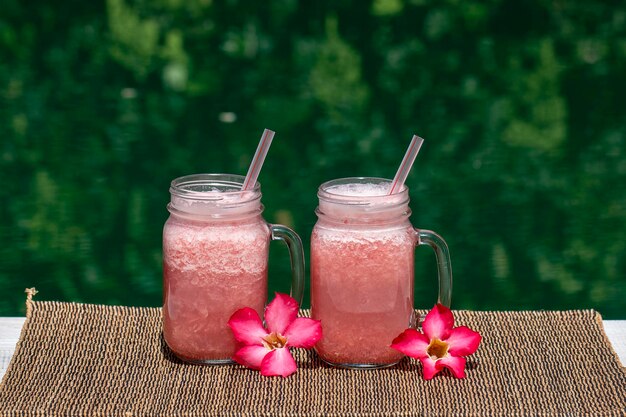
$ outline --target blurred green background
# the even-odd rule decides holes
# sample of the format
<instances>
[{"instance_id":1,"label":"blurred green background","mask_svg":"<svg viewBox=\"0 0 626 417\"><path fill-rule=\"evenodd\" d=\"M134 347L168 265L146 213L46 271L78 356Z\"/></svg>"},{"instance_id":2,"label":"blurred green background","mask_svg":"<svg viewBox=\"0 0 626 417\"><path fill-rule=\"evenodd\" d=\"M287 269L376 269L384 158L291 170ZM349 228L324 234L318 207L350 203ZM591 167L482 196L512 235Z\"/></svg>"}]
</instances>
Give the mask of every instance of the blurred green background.
<instances>
[{"instance_id":1,"label":"blurred green background","mask_svg":"<svg viewBox=\"0 0 626 417\"><path fill-rule=\"evenodd\" d=\"M200 172L245 173L264 127L278 132L260 177L267 221L288 224L302 236L307 253L317 200L316 189L322 181L345 176L393 176L413 133L427 139L409 177L414 225L439 231L450 245L454 274L453 307L473 309L598 309L605 318L626 318L626 4L622 1L380 0L360 1L116 0L84 1L3 0L0 9L0 315L23 314L24 287L37 286L41 299L113 304L159 306L162 298L161 233L167 212L169 182L175 177ZM416 306L426 308L435 302L435 260L430 249L417 250ZM277 242L272 245L270 274L271 290L288 291L289 271L287 248Z\"/></svg>"}]
</instances>

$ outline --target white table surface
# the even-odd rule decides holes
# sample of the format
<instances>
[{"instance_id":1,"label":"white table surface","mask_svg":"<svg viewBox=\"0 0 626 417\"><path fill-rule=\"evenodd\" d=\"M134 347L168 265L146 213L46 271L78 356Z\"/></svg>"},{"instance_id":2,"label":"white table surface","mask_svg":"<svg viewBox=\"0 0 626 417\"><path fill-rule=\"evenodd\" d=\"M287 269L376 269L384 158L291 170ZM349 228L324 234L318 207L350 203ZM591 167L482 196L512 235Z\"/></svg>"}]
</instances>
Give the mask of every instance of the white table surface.
<instances>
[{"instance_id":1,"label":"white table surface","mask_svg":"<svg viewBox=\"0 0 626 417\"><path fill-rule=\"evenodd\" d=\"M0 379L4 376L19 337L25 318L6 318L0 317ZM623 366L626 366L626 320L605 320L603 322L605 331Z\"/></svg>"}]
</instances>

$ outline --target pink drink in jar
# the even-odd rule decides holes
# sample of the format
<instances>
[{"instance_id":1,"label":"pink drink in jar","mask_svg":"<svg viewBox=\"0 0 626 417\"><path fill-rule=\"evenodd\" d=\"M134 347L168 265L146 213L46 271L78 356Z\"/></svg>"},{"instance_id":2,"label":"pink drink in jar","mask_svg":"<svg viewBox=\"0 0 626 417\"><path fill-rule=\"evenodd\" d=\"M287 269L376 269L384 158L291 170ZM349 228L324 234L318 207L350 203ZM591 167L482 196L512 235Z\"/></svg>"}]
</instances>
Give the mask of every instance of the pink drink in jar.
<instances>
[{"instance_id":1,"label":"pink drink in jar","mask_svg":"<svg viewBox=\"0 0 626 417\"><path fill-rule=\"evenodd\" d=\"M267 224L262 217L260 184L247 191L239 191L244 177L222 174L198 174L173 180L170 191L172 196L168 209L170 214L163 231L164 299L163 314L163 332L166 343L176 356L186 361L211 364L230 363L237 346L227 323L234 311L244 307L252 307L262 317L267 295L267 279L269 244L271 239L283 239L292 242L296 254L291 253L294 264L294 297L300 301L303 276L302 250L298 236L284 226Z\"/></svg>"},{"instance_id":2,"label":"pink drink in jar","mask_svg":"<svg viewBox=\"0 0 626 417\"><path fill-rule=\"evenodd\" d=\"M416 245L423 243L435 247L440 264L440 301L449 305L451 277L446 243L433 232L414 229L408 219L410 215L408 192L406 187L396 194L387 196L391 181L377 178L347 178L324 183L319 190L318 221L313 230L311 242L311 295L312 317L322 322L324 337L316 346L317 352L323 360L333 365L352 368L379 368L396 364L404 356L390 347L392 340L408 327L416 327L413 301L414 275L414 250Z\"/></svg>"}]
</instances>

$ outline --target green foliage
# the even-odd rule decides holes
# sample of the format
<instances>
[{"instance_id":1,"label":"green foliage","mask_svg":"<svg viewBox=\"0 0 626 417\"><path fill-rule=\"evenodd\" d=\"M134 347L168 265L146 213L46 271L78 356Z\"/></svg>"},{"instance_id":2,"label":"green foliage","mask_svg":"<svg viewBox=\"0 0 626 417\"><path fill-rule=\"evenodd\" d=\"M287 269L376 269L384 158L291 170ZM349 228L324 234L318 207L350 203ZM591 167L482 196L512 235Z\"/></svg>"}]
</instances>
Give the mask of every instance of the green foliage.
<instances>
[{"instance_id":1,"label":"green foliage","mask_svg":"<svg viewBox=\"0 0 626 417\"><path fill-rule=\"evenodd\" d=\"M559 64L556 58L552 40L542 39L539 43L537 51L528 55L538 57L536 68L530 71L521 67L520 57L513 57L511 64L511 96L519 98L514 114L509 124L502 133L504 141L511 145L532 148L545 151L558 149L566 138L566 130L567 110L565 101L560 95L558 79L560 70Z\"/></svg>"},{"instance_id":2,"label":"green foliage","mask_svg":"<svg viewBox=\"0 0 626 417\"><path fill-rule=\"evenodd\" d=\"M124 0L107 0L107 14L110 32L112 40L111 45L111 54L113 58L130 70L141 79L145 78L151 69L158 54L159 28L158 22L154 18L141 19L134 10L126 5Z\"/></svg>"},{"instance_id":3,"label":"green foliage","mask_svg":"<svg viewBox=\"0 0 626 417\"><path fill-rule=\"evenodd\" d=\"M161 304L161 228L167 216L168 184L174 177L197 172L245 173L264 126L278 131L261 176L266 220L294 226L307 245L315 221L316 189L323 181L344 176L392 176L413 132L427 139L409 179L413 224L441 232L450 246L455 276L453 307L483 309L551 309L596 308L607 318L626 318L626 109L626 7L623 2L582 0L575 2L479 0L382 0L337 2L172 0L107 0L103 2L60 2L5 0L0 18L0 210L0 289L0 316L23 312L23 287L37 286L43 298L100 303L155 306ZM431 252L417 250L416 306L426 307L435 301L435 270ZM286 249L274 242L271 254L271 290L288 291L289 265Z\"/></svg>"},{"instance_id":4,"label":"green foliage","mask_svg":"<svg viewBox=\"0 0 626 417\"><path fill-rule=\"evenodd\" d=\"M326 40L319 45L316 51L317 58L309 76L310 92L323 108L325 113L335 122L341 123L343 119L351 120L354 116L359 114L367 104L368 92L366 86L362 84L361 73L361 64L359 55L345 42L339 37L336 18L328 18L326 22Z\"/></svg>"},{"instance_id":5,"label":"green foliage","mask_svg":"<svg viewBox=\"0 0 626 417\"><path fill-rule=\"evenodd\" d=\"M372 14L376 16L391 16L396 15L403 10L403 4L402 0L375 0L372 5Z\"/></svg>"}]
</instances>

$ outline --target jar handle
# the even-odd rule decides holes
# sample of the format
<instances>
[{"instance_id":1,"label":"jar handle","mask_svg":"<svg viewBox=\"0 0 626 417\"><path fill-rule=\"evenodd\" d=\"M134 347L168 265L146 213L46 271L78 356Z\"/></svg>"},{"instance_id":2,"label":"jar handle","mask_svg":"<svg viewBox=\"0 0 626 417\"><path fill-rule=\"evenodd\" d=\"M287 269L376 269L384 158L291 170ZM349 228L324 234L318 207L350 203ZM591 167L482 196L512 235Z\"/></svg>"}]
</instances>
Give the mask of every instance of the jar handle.
<instances>
[{"instance_id":1,"label":"jar handle","mask_svg":"<svg viewBox=\"0 0 626 417\"><path fill-rule=\"evenodd\" d=\"M415 229L418 239L417 245L429 245L435 252L437 262L439 287L438 294L438 303L450 308L452 288L452 273L451 264L448 246L443 238L435 232L428 230Z\"/></svg>"},{"instance_id":2,"label":"jar handle","mask_svg":"<svg viewBox=\"0 0 626 417\"><path fill-rule=\"evenodd\" d=\"M304 279L305 275L304 254L302 242L298 234L291 229L283 225L275 224L269 224L272 240L283 240L287 245L289 250L291 265L292 277L290 295L301 305L304 292Z\"/></svg>"}]
</instances>

